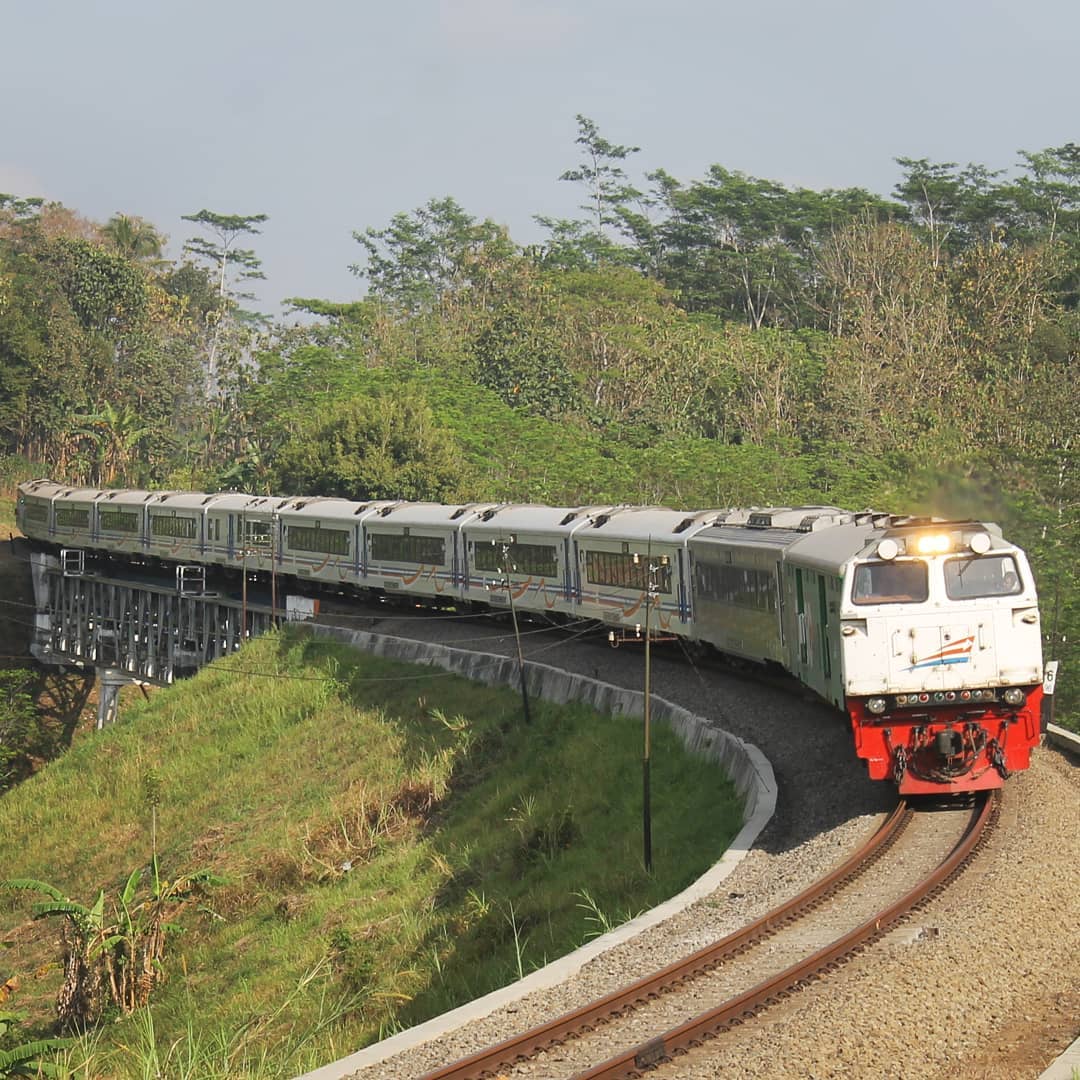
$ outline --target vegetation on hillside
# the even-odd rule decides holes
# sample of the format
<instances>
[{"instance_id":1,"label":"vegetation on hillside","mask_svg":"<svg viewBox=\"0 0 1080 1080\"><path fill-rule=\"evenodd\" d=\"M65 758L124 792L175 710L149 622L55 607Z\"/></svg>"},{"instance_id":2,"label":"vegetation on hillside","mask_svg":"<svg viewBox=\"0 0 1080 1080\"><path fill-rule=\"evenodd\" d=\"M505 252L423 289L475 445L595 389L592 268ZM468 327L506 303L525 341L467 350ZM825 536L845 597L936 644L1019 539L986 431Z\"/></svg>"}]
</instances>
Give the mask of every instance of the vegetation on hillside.
<instances>
[{"instance_id":1,"label":"vegetation on hillside","mask_svg":"<svg viewBox=\"0 0 1080 1080\"><path fill-rule=\"evenodd\" d=\"M53 898L42 913L83 917L91 965L99 938L116 972L130 972L126 941L139 957L136 929L154 928L163 905L145 904L132 867L142 867L181 933L170 936L150 985L127 985L133 1008L152 990L153 1015L124 1007L93 1044L94 1076L147 1076L146 1023L160 1053L206 1054L215 1064L188 1076L294 1075L512 980L684 887L720 855L741 824L740 801L717 767L687 753L665 724L655 730L652 754L654 872L641 868L641 791L625 781L640 772L641 722L536 702L525 726L517 693L487 689L435 669L385 662L296 632L269 636L127 712L123 722L77 745L64 757L0 799L0 863L17 888L0 893L0 918L7 968L19 978L18 1002L40 1031L48 1031L65 974L50 922L31 921L30 888ZM177 916L195 869L225 881L202 892ZM159 1074L181 1075L177 1061Z\"/></svg>"}]
</instances>

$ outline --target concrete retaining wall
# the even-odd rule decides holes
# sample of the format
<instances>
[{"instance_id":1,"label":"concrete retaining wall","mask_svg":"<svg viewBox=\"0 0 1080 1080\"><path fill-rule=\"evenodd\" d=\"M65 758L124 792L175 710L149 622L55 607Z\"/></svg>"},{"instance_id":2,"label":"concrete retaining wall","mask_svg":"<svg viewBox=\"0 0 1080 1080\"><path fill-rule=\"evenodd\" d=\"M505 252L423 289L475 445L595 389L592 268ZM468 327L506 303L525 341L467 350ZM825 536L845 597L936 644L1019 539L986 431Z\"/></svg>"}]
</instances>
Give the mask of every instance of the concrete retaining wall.
<instances>
[{"instance_id":1,"label":"concrete retaining wall","mask_svg":"<svg viewBox=\"0 0 1080 1080\"><path fill-rule=\"evenodd\" d=\"M1047 741L1080 757L1080 735L1054 724L1048 724L1046 734Z\"/></svg>"}]
</instances>

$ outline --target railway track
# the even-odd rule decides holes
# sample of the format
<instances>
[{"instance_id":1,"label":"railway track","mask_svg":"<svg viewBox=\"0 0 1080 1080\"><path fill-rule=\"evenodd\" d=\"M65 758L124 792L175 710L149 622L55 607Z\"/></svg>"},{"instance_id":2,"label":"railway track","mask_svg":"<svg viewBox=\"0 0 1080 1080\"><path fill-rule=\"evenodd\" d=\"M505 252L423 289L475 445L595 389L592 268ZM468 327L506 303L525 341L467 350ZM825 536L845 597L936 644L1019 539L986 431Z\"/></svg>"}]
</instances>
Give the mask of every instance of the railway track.
<instances>
[{"instance_id":1,"label":"railway track","mask_svg":"<svg viewBox=\"0 0 1080 1080\"><path fill-rule=\"evenodd\" d=\"M487 1049L426 1074L423 1080L463 1080L484 1077L547 1077L612 1078L641 1076L689 1053L731 1027L752 1022L761 1011L784 1000L862 950L945 886L972 856L997 815L998 798L981 795L970 810L915 810L901 800L874 835L843 863L798 896L735 933L631 985Z\"/></svg>"}]
</instances>

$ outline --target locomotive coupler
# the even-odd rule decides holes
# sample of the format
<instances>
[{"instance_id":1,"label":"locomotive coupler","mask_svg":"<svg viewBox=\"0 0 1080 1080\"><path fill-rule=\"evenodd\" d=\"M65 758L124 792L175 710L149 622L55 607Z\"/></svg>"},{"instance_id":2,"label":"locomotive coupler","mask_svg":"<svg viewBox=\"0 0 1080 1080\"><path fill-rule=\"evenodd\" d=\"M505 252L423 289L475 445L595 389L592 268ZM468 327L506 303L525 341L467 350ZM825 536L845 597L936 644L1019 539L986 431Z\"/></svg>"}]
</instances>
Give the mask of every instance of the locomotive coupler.
<instances>
[{"instance_id":1,"label":"locomotive coupler","mask_svg":"<svg viewBox=\"0 0 1080 1080\"><path fill-rule=\"evenodd\" d=\"M938 732L935 738L935 748L938 755L943 758L950 759L961 756L963 749L963 744L961 734L953 728L949 727Z\"/></svg>"}]
</instances>

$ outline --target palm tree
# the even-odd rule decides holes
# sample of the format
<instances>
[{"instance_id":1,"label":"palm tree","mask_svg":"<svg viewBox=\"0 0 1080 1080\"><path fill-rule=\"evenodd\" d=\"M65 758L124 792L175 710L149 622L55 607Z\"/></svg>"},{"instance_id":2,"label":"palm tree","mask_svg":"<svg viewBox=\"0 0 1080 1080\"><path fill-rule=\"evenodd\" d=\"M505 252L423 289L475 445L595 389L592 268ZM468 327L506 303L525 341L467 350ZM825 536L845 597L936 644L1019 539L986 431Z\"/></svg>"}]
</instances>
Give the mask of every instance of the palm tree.
<instances>
[{"instance_id":1,"label":"palm tree","mask_svg":"<svg viewBox=\"0 0 1080 1080\"><path fill-rule=\"evenodd\" d=\"M155 265L161 262L164 245L164 239L152 224L139 217L118 213L112 216L102 229L102 233L112 244L119 254L133 261L144 262Z\"/></svg>"},{"instance_id":2,"label":"palm tree","mask_svg":"<svg viewBox=\"0 0 1080 1080\"><path fill-rule=\"evenodd\" d=\"M119 477L125 480L129 478L129 473L139 441L152 431L151 427L143 424L137 410L126 404L118 408L105 401L95 413L75 416L77 426L72 434L88 443L94 459L95 473L90 482L109 486Z\"/></svg>"}]
</instances>

